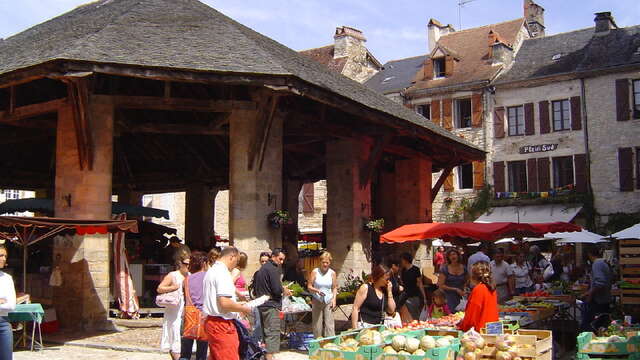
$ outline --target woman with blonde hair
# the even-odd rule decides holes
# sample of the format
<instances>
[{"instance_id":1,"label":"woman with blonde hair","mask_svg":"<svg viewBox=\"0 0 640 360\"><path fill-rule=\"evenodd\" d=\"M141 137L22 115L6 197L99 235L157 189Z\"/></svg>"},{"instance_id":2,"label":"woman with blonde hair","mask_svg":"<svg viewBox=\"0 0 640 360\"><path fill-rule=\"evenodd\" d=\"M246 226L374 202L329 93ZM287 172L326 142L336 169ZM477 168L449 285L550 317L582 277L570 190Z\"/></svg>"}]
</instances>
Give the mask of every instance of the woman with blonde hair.
<instances>
[{"instance_id":1,"label":"woman with blonde hair","mask_svg":"<svg viewBox=\"0 0 640 360\"><path fill-rule=\"evenodd\" d=\"M332 257L329 252L323 252L320 256L320 266L312 270L309 276L307 287L312 294L312 325L315 338L335 336L335 326L332 310L336 307L337 287L337 276L335 271L330 268Z\"/></svg>"},{"instance_id":2,"label":"woman with blonde hair","mask_svg":"<svg viewBox=\"0 0 640 360\"><path fill-rule=\"evenodd\" d=\"M182 288L185 277L189 274L190 258L190 252L185 251L181 251L176 254L176 262L177 270L167 274L157 288L157 293L161 294L177 292L178 303L174 305L167 305L165 309L163 320L163 327L161 343L161 349L168 352L173 360L178 360L181 353L181 328L184 306L184 298Z\"/></svg>"},{"instance_id":3,"label":"woman with blonde hair","mask_svg":"<svg viewBox=\"0 0 640 360\"><path fill-rule=\"evenodd\" d=\"M486 323L491 322L499 321L498 306L498 299L495 284L493 284L490 264L484 261L473 263L471 271L470 281L473 289L469 297L467 305L465 309L465 316L458 326L459 329L466 331L473 328L477 331L485 327Z\"/></svg>"}]
</instances>

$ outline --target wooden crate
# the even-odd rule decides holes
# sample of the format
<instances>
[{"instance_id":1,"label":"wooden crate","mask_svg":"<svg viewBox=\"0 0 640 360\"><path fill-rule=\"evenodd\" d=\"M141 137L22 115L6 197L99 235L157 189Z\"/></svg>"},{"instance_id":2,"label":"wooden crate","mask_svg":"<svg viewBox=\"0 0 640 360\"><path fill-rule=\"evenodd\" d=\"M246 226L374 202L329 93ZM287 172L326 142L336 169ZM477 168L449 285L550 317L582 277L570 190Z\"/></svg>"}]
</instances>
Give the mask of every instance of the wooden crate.
<instances>
[{"instance_id":1,"label":"wooden crate","mask_svg":"<svg viewBox=\"0 0 640 360\"><path fill-rule=\"evenodd\" d=\"M546 359L552 351L553 344L552 337L552 332L547 330L529 330L519 329L514 336L516 345L526 345L530 347L519 347L517 352L520 357L532 359ZM491 335L481 334L485 341L486 345L482 353L482 358L489 358L495 354L495 345L498 335Z\"/></svg>"}]
</instances>

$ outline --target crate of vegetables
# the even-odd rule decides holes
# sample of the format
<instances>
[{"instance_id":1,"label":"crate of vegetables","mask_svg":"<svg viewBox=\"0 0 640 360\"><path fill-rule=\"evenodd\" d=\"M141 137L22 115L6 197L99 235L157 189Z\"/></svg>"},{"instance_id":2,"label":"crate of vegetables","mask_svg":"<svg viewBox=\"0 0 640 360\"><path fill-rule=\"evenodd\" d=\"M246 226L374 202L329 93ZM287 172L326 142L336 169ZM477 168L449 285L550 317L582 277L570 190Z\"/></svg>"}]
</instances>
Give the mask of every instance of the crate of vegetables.
<instances>
[{"instance_id":1,"label":"crate of vegetables","mask_svg":"<svg viewBox=\"0 0 640 360\"><path fill-rule=\"evenodd\" d=\"M376 329L366 329L359 332L353 332L346 334L314 340L309 343L309 349L308 353L311 360L372 360L375 355L383 350L379 346L383 344L382 334Z\"/></svg>"},{"instance_id":2,"label":"crate of vegetables","mask_svg":"<svg viewBox=\"0 0 640 360\"><path fill-rule=\"evenodd\" d=\"M640 336L636 336L626 337L615 335L604 337L596 337L592 332L584 332L579 335L577 339L578 353L592 355L601 355L605 356L612 355L630 355L640 351Z\"/></svg>"},{"instance_id":3,"label":"crate of vegetables","mask_svg":"<svg viewBox=\"0 0 640 360\"><path fill-rule=\"evenodd\" d=\"M508 360L523 360L530 359L543 360L547 359L551 360L552 352L552 340L550 331L533 330L529 331L522 330L518 330L518 334L489 335L479 334L474 331L470 331L464 334L461 340L461 357L466 360L480 360L485 359Z\"/></svg>"},{"instance_id":4,"label":"crate of vegetables","mask_svg":"<svg viewBox=\"0 0 640 360\"><path fill-rule=\"evenodd\" d=\"M392 340L385 343L381 352L372 357L373 360L420 360L424 359L435 360L454 360L459 350L460 346L459 340L450 335L446 336L434 336L426 335L424 331L413 331L409 334L401 334L393 336Z\"/></svg>"}]
</instances>

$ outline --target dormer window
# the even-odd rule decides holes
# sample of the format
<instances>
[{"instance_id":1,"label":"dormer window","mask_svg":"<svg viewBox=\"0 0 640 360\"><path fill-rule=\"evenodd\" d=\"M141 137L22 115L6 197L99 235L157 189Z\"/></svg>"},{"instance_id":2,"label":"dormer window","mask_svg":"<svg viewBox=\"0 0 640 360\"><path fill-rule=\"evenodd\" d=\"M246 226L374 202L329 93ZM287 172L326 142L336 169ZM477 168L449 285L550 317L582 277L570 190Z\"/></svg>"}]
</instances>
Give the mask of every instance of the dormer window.
<instances>
[{"instance_id":1,"label":"dormer window","mask_svg":"<svg viewBox=\"0 0 640 360\"><path fill-rule=\"evenodd\" d=\"M445 77L446 74L445 67L446 62L444 57L440 57L442 58L437 58L433 59L434 78L441 78Z\"/></svg>"}]
</instances>

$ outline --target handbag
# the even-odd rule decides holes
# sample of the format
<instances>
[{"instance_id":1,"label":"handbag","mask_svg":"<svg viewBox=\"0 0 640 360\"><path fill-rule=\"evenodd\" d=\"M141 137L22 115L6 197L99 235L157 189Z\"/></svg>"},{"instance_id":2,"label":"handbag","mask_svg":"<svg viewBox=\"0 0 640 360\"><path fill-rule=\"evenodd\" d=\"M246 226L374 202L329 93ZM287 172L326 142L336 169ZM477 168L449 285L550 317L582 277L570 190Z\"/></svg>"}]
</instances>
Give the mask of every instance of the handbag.
<instances>
[{"instance_id":1,"label":"handbag","mask_svg":"<svg viewBox=\"0 0 640 360\"><path fill-rule=\"evenodd\" d=\"M190 339L193 339L201 341L207 341L208 339L205 330L205 318L202 312L197 307L193 305L190 295L188 276L184 282L185 301L183 327L183 337Z\"/></svg>"},{"instance_id":2,"label":"handbag","mask_svg":"<svg viewBox=\"0 0 640 360\"><path fill-rule=\"evenodd\" d=\"M180 301L180 295L181 297L180 289L170 292L157 295L155 301L157 306L162 307L174 307L179 305Z\"/></svg>"}]
</instances>

